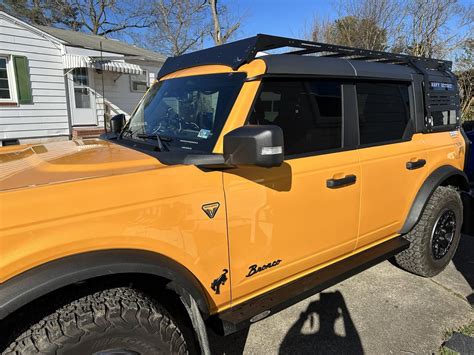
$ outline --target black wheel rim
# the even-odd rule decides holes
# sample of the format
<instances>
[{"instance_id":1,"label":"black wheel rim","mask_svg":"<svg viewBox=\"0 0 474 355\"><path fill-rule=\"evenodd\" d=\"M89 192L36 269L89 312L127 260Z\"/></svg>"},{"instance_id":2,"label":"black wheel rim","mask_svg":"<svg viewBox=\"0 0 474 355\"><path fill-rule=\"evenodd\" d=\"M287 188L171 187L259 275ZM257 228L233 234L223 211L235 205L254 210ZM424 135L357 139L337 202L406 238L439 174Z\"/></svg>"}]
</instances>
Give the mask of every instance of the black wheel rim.
<instances>
[{"instance_id":1,"label":"black wheel rim","mask_svg":"<svg viewBox=\"0 0 474 355\"><path fill-rule=\"evenodd\" d=\"M434 227L431 240L432 252L434 258L438 260L444 257L448 252L453 242L456 231L456 217L455 213L451 210L445 210L440 216L437 221Z\"/></svg>"}]
</instances>

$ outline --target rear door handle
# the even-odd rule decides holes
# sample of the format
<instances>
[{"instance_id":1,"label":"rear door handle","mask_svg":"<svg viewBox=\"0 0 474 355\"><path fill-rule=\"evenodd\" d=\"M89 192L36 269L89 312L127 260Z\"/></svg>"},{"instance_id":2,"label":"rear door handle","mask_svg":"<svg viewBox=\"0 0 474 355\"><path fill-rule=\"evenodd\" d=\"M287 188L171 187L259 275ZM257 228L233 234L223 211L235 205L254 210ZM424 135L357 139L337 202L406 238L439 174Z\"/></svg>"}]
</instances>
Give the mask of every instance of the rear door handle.
<instances>
[{"instance_id":1,"label":"rear door handle","mask_svg":"<svg viewBox=\"0 0 474 355\"><path fill-rule=\"evenodd\" d=\"M413 170L421 168L425 166L427 162L426 161L425 159L420 159L418 160L413 162L411 161L406 163L406 168L409 170Z\"/></svg>"},{"instance_id":2,"label":"rear door handle","mask_svg":"<svg viewBox=\"0 0 474 355\"><path fill-rule=\"evenodd\" d=\"M348 175L344 177L339 179L331 179L327 180L327 188L334 189L340 188L355 184L358 178L354 175Z\"/></svg>"}]
</instances>

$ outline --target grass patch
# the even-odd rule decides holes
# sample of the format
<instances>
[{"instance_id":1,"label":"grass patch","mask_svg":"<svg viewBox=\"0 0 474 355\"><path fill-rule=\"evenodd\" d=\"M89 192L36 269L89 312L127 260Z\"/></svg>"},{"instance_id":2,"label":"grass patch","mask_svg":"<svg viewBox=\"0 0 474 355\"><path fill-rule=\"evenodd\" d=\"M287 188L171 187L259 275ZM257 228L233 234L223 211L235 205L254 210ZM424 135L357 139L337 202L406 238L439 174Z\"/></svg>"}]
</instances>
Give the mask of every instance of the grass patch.
<instances>
[{"instance_id":1,"label":"grass patch","mask_svg":"<svg viewBox=\"0 0 474 355\"><path fill-rule=\"evenodd\" d=\"M445 338L446 340L450 338L454 332L458 332L467 336L474 337L474 321L472 321L472 322L464 326L463 326L456 330L447 332ZM440 349L439 354L442 355L458 355L459 353L447 348L443 346Z\"/></svg>"}]
</instances>

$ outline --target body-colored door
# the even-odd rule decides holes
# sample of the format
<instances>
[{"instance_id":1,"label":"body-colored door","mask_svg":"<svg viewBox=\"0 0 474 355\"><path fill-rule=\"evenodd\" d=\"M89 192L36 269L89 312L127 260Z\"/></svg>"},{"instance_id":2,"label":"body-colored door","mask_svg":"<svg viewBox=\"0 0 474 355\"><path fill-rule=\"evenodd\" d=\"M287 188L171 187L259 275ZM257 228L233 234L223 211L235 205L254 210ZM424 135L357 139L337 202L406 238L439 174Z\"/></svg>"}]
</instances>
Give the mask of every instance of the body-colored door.
<instances>
[{"instance_id":1,"label":"body-colored door","mask_svg":"<svg viewBox=\"0 0 474 355\"><path fill-rule=\"evenodd\" d=\"M277 124L283 129L285 140L285 163L279 168L240 167L224 171L224 185L227 210L233 304L238 303L278 285L300 277L327 262L353 251L356 245L359 216L360 183L356 178L361 174L357 150L342 151L342 104L340 83L330 83L287 81L271 81L264 83L250 120L251 124ZM340 187L335 186L341 181L348 181Z\"/></svg>"},{"instance_id":2,"label":"body-colored door","mask_svg":"<svg viewBox=\"0 0 474 355\"><path fill-rule=\"evenodd\" d=\"M413 201L426 176L427 155L422 133L413 135L413 117L410 108L410 91L411 87L409 83L391 83L368 82L356 84L359 119L361 147L359 151L361 166L361 203L360 234L357 248L396 234L400 231Z\"/></svg>"}]
</instances>

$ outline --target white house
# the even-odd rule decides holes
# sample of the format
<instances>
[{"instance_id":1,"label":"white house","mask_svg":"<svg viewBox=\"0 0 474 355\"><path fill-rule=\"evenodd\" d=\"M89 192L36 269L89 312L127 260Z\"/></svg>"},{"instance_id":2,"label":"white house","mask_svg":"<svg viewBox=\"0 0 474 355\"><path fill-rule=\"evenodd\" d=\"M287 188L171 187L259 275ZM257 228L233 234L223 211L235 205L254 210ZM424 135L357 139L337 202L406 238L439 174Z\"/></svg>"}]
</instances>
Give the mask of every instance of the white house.
<instances>
[{"instance_id":1,"label":"white house","mask_svg":"<svg viewBox=\"0 0 474 355\"><path fill-rule=\"evenodd\" d=\"M130 114L146 90L155 79L156 74L166 58L160 54L118 41L93 35L49 27L31 25L0 11L0 145L69 139L73 136L96 135L104 129L104 115L107 121L111 116L119 113Z\"/></svg>"}]
</instances>

